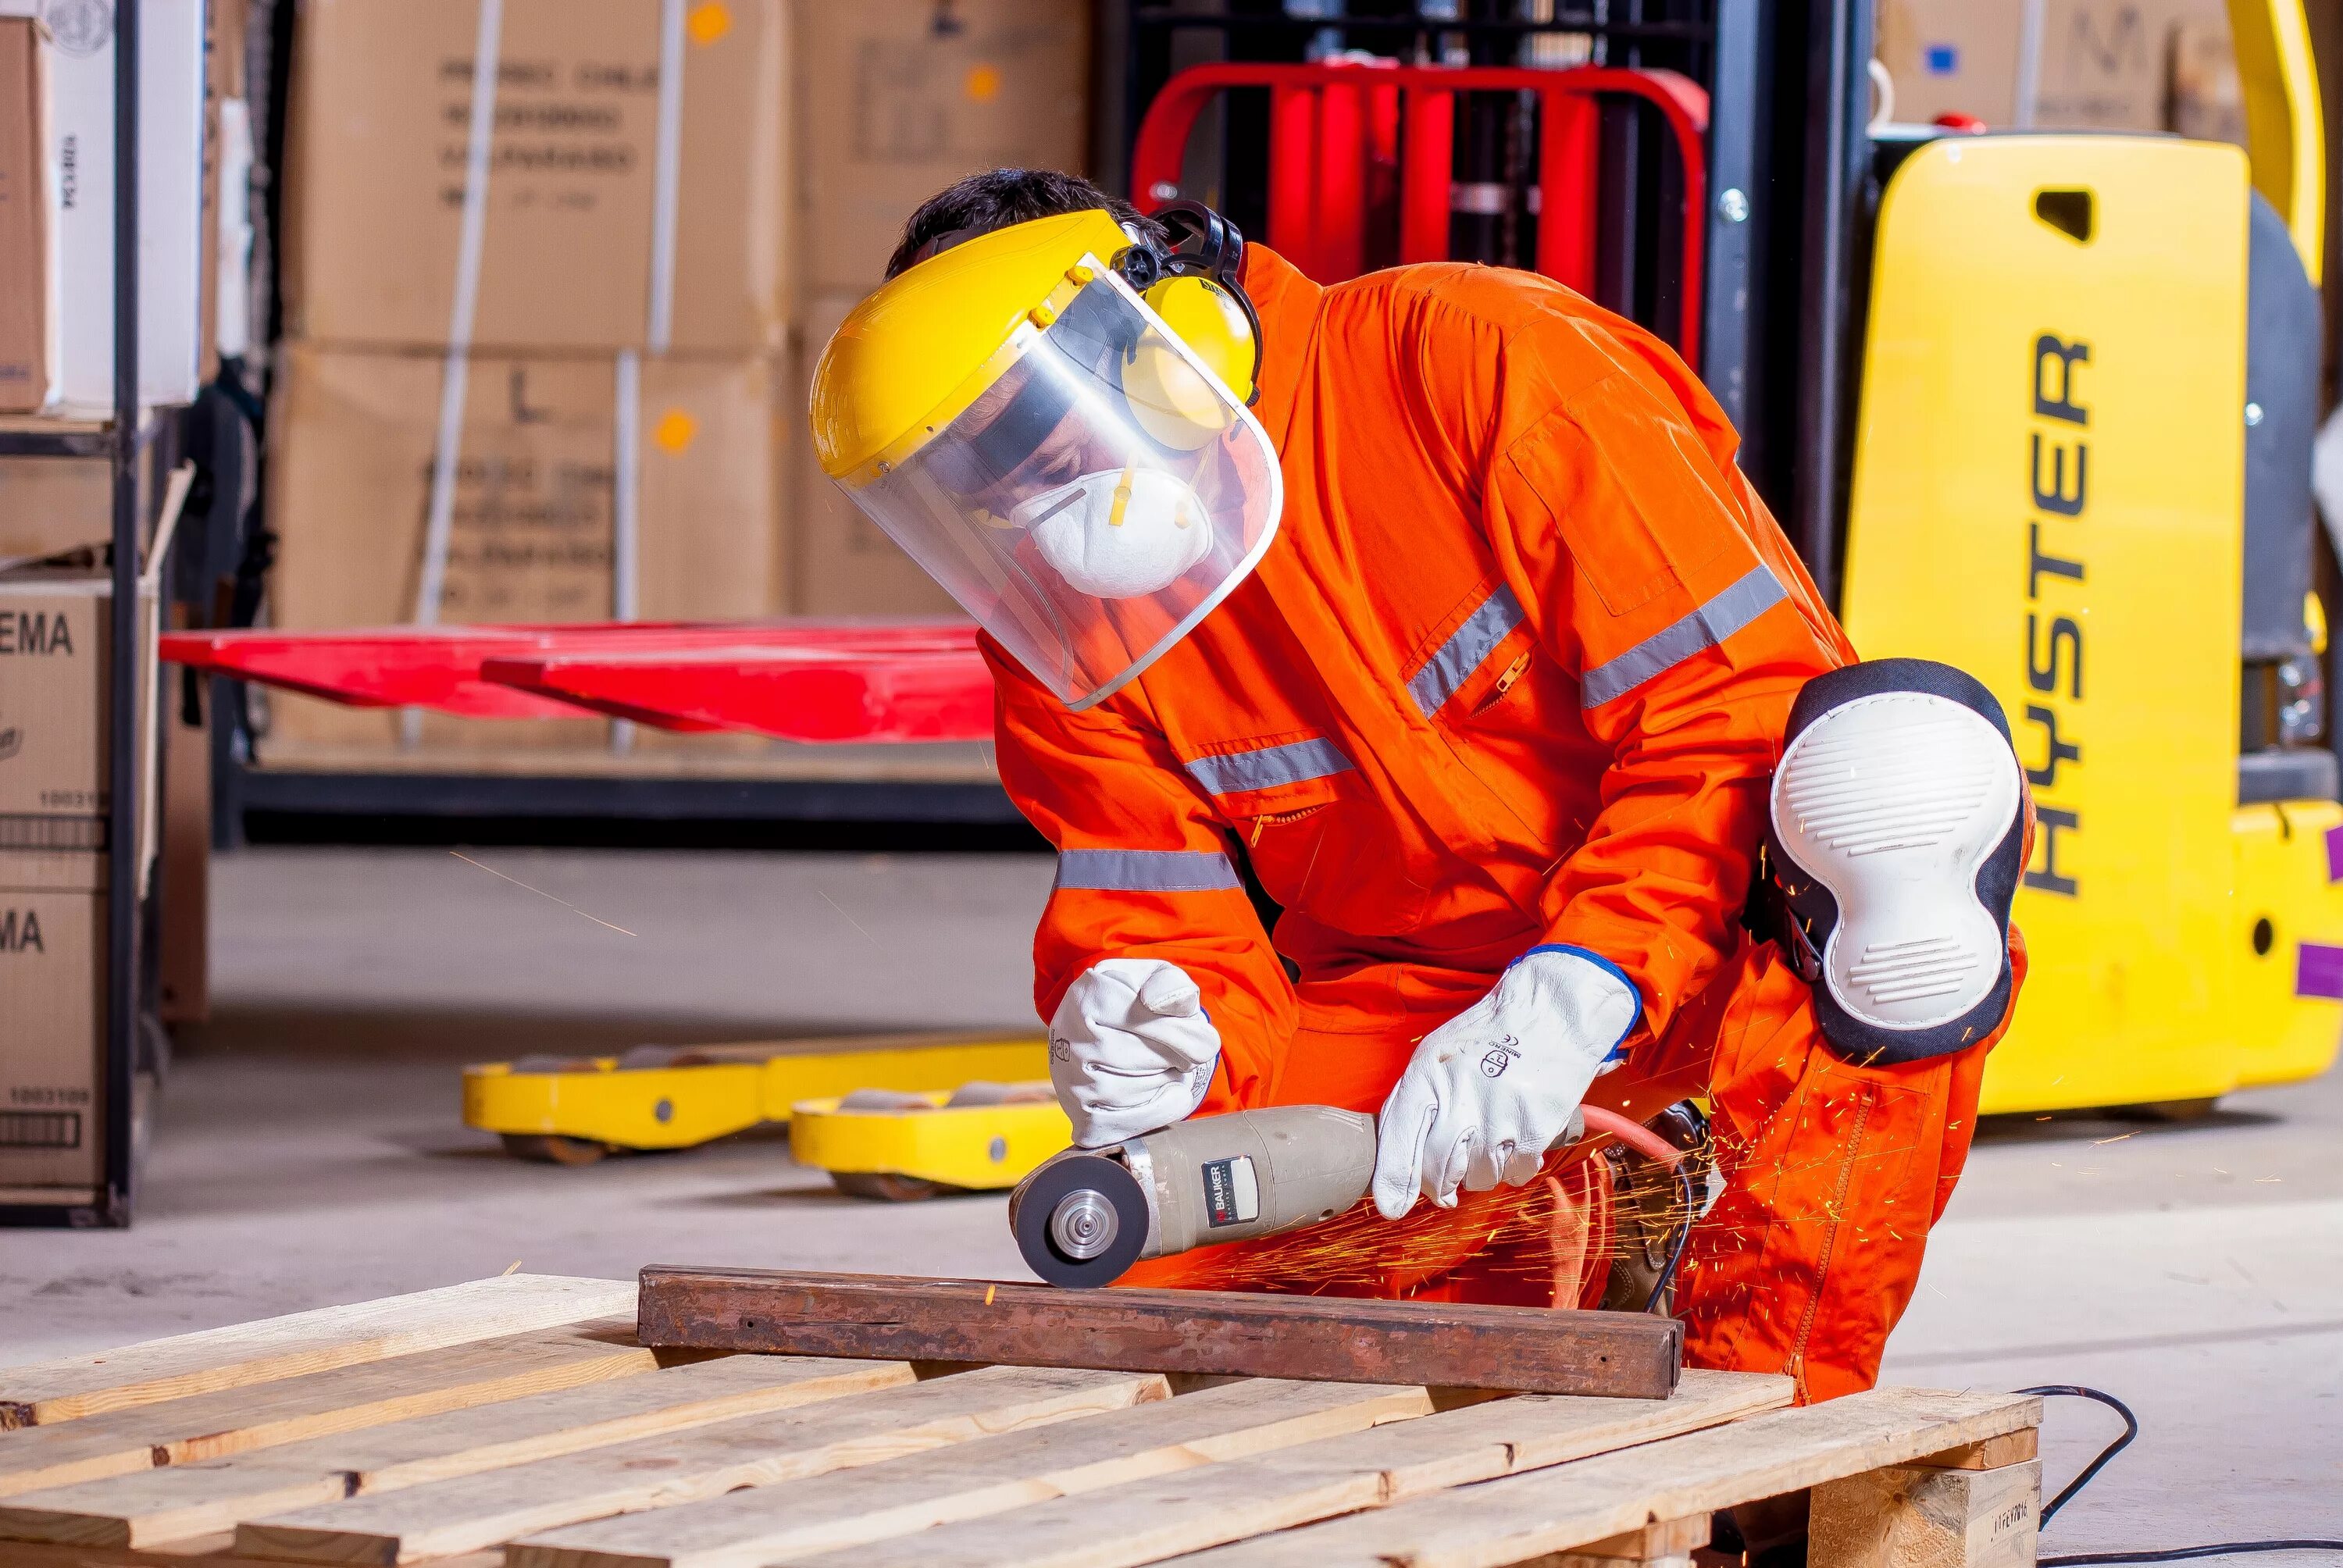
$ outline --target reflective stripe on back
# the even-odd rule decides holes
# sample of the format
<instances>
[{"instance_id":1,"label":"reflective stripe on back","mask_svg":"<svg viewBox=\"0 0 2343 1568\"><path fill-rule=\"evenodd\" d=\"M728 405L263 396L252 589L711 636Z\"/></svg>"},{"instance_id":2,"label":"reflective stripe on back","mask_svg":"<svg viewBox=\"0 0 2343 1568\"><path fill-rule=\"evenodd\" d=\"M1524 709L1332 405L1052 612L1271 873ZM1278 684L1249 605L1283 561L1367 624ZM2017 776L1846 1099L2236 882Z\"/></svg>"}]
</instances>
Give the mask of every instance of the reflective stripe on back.
<instances>
[{"instance_id":1,"label":"reflective stripe on back","mask_svg":"<svg viewBox=\"0 0 2343 1568\"><path fill-rule=\"evenodd\" d=\"M1477 608L1408 682L1408 689L1420 711L1428 719L1444 706L1503 639L1523 621L1525 613L1509 587L1501 586Z\"/></svg>"},{"instance_id":2,"label":"reflective stripe on back","mask_svg":"<svg viewBox=\"0 0 2343 1568\"><path fill-rule=\"evenodd\" d=\"M1332 741L1321 737L1244 751L1201 757L1183 763L1184 768L1207 792L1219 796L1320 779L1352 770L1353 764Z\"/></svg>"},{"instance_id":3,"label":"reflective stripe on back","mask_svg":"<svg viewBox=\"0 0 2343 1568\"><path fill-rule=\"evenodd\" d=\"M1589 709L1612 700L1706 648L1718 646L1765 611L1786 598L1785 589L1763 563L1675 622L1614 658L1584 673L1581 705Z\"/></svg>"},{"instance_id":4,"label":"reflective stripe on back","mask_svg":"<svg viewBox=\"0 0 2343 1568\"><path fill-rule=\"evenodd\" d=\"M1053 889L1151 892L1182 892L1239 889L1241 882L1226 856L1219 851L1107 849L1066 849L1060 851Z\"/></svg>"}]
</instances>

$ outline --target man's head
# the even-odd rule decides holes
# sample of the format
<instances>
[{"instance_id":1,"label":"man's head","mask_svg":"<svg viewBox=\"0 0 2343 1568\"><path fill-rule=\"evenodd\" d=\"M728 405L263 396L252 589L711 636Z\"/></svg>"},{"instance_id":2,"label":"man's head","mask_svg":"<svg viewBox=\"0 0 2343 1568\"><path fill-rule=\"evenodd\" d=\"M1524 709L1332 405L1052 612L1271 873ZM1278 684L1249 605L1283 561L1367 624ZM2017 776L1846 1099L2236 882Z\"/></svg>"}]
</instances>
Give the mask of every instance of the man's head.
<instances>
[{"instance_id":1,"label":"man's head","mask_svg":"<svg viewBox=\"0 0 2343 1568\"><path fill-rule=\"evenodd\" d=\"M1171 236L1084 181L1049 172L1001 170L963 181L923 206L908 226L885 283L845 316L818 361L809 399L815 453L827 474L1048 689L1076 709L1102 700L1173 647L1250 574L1273 537L1283 498L1276 449L1218 362L1203 358L1198 337L1232 361L1256 342L1238 305L1204 317L1192 338L1180 298L1167 315L1155 309L1162 292L1219 287L1210 277L1160 275Z\"/></svg>"},{"instance_id":2,"label":"man's head","mask_svg":"<svg viewBox=\"0 0 2343 1568\"><path fill-rule=\"evenodd\" d=\"M1130 202L1111 196L1083 177L1051 170L1001 168L966 177L923 203L908 220L903 236L889 261L884 274L890 280L920 260L940 240L960 241L1032 220L1094 209L1105 211L1124 226L1135 227L1152 246L1168 246L1169 236L1155 221L1143 216Z\"/></svg>"}]
</instances>

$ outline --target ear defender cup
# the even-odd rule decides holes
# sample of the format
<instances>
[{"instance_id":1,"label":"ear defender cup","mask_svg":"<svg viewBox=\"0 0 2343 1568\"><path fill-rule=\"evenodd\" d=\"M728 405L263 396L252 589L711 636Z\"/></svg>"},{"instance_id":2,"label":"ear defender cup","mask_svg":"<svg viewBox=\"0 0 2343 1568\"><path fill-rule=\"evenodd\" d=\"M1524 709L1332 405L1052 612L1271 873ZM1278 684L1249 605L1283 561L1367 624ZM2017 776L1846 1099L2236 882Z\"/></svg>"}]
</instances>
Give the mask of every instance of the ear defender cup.
<instances>
[{"instance_id":1,"label":"ear defender cup","mask_svg":"<svg viewBox=\"0 0 2343 1568\"><path fill-rule=\"evenodd\" d=\"M1181 200L1158 208L1152 216L1170 237L1170 248L1159 250L1137 242L1115 257L1111 265L1179 337L1248 407L1257 399L1263 349L1260 317L1241 283L1245 241L1237 226L1202 203Z\"/></svg>"},{"instance_id":2,"label":"ear defender cup","mask_svg":"<svg viewBox=\"0 0 2343 1568\"><path fill-rule=\"evenodd\" d=\"M1247 317L1230 291L1210 278L1186 275L1167 276L1141 296L1170 329L1243 404L1252 402L1257 347ZM1205 438L1184 443L1192 449L1220 435L1231 421L1211 389L1202 385L1188 362L1161 348L1141 347L1141 360L1125 372L1125 388L1144 422L1151 404L1173 411L1184 424L1210 430ZM1144 394L1152 382L1162 386L1159 400Z\"/></svg>"},{"instance_id":3,"label":"ear defender cup","mask_svg":"<svg viewBox=\"0 0 2343 1568\"><path fill-rule=\"evenodd\" d=\"M1967 673L1933 661L1901 658L1861 663L1812 678L1794 702L1785 751L1772 784L1768 852L1782 909L1775 940L1814 986L1817 1018L1825 1039L1842 1057L1860 1064L1913 1062L1956 1052L1985 1038L2006 1013L2013 988L2007 948L2010 909L2023 865L2024 783L2005 714L1996 699Z\"/></svg>"}]
</instances>

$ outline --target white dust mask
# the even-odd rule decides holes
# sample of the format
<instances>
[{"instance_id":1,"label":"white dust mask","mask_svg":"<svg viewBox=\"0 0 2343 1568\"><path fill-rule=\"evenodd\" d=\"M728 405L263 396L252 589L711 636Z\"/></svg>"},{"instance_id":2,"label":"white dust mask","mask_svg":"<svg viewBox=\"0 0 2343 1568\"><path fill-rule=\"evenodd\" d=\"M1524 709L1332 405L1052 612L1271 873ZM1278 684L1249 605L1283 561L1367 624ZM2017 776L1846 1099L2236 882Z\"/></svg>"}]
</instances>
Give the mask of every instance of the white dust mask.
<instances>
[{"instance_id":1,"label":"white dust mask","mask_svg":"<svg viewBox=\"0 0 2343 1568\"><path fill-rule=\"evenodd\" d=\"M1075 589L1100 598L1130 598L1158 593L1181 578L1211 552L1212 535L1206 512L1190 485L1171 473L1136 466L1090 474L1027 499L1015 509L1011 521L1031 530L1037 548L1051 567Z\"/></svg>"}]
</instances>

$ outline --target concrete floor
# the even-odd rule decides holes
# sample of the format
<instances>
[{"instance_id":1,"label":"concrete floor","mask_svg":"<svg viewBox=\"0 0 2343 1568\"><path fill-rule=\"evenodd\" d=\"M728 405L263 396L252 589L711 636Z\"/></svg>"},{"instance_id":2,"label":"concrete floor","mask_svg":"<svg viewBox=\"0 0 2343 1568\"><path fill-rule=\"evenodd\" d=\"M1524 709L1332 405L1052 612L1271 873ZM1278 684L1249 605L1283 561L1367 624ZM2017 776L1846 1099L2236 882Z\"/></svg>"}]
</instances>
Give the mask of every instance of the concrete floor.
<instances>
[{"instance_id":1,"label":"concrete floor","mask_svg":"<svg viewBox=\"0 0 2343 1568\"><path fill-rule=\"evenodd\" d=\"M26 1360L521 1268L621 1277L653 1261L1018 1276L997 1198L880 1207L845 1199L789 1161L785 1141L752 1135L690 1153L564 1170L519 1164L458 1121L457 1065L522 1053L884 1028L1031 1026L1027 939L1051 871L1041 857L739 855L493 850L466 861L437 850L250 849L216 867L215 1020L189 1040L160 1104L135 1230L123 1233L12 1233L0 1238L0 1362ZM2343 1536L2343 1077L2236 1097L2207 1122L2167 1128L2076 1120L1988 1125L1930 1252L1922 1289L1889 1352L1888 1380L1943 1386L2100 1385L2134 1404L2145 1433L2048 1531L2046 1550L2065 1552L2285 1535ZM2108 1412L2054 1401L2045 1450L2054 1487L2117 1429Z\"/></svg>"}]
</instances>

